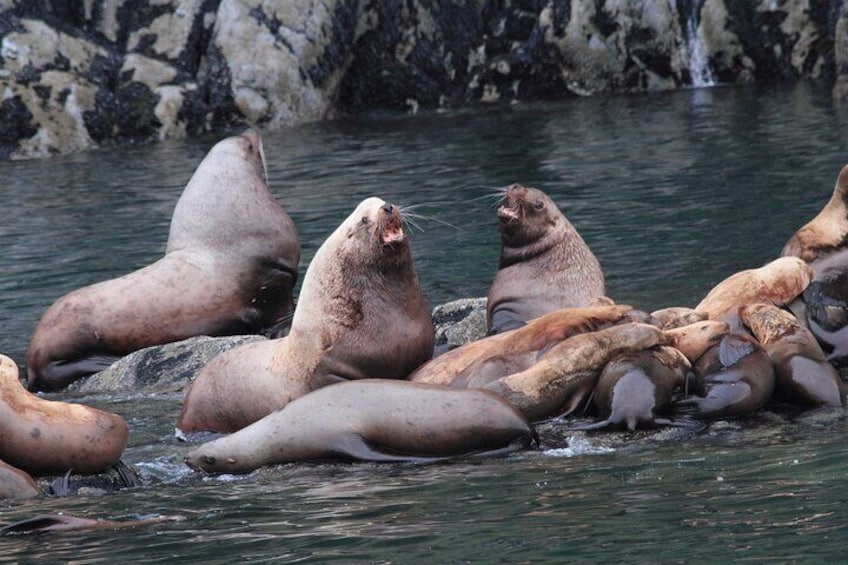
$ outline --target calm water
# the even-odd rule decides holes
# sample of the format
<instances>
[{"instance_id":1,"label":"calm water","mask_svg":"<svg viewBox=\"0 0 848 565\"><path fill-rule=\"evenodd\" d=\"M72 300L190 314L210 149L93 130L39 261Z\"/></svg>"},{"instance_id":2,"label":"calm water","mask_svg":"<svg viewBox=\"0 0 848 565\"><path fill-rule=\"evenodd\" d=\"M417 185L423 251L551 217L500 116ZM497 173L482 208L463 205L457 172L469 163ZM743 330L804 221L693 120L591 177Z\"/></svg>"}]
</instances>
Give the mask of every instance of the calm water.
<instances>
[{"instance_id":1,"label":"calm water","mask_svg":"<svg viewBox=\"0 0 848 565\"><path fill-rule=\"evenodd\" d=\"M163 395L149 397L90 396L82 400L124 415L132 429L125 459L140 468L147 486L127 493L0 505L0 521L59 511L116 520L179 513L185 521L126 531L1 539L0 560L27 561L40 558L84 563L188 558L195 562L257 561L422 562L633 561L748 560L815 561L843 559L848 526L846 462L848 422L843 411L810 413L791 420L768 414L746 425L718 424L689 441L640 442L605 451L595 445L527 453L504 459L437 465L288 465L236 479L199 479L179 463L186 448L170 438L181 398ZM302 273L320 243L361 199L375 194L442 221L423 221L412 242L419 278L432 305L462 297L484 295L496 267L498 251L497 221L488 193L516 180L550 193L599 257L613 298L648 310L669 305L694 305L718 281L740 269L756 267L776 257L786 239L828 200L838 171L848 160L846 117L824 91L802 86L788 89L723 88L623 97L601 97L477 112L388 117L302 127L264 135L272 189L297 224L303 244ZM216 137L30 162L0 163L0 196L5 212L0 228L0 350L22 363L29 335L42 312L58 297L75 288L134 270L159 258L164 248L170 215L181 190Z\"/></svg>"}]
</instances>

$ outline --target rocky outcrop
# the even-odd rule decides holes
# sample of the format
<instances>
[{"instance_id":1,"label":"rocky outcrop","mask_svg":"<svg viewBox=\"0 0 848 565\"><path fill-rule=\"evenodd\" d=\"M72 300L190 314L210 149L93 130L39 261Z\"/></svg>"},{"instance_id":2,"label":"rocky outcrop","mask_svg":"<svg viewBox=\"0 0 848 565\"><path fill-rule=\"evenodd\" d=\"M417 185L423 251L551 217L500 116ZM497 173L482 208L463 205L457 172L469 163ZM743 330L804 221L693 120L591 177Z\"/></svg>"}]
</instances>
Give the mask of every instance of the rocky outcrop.
<instances>
[{"instance_id":1,"label":"rocky outcrop","mask_svg":"<svg viewBox=\"0 0 848 565\"><path fill-rule=\"evenodd\" d=\"M702 84L822 79L833 83L838 97L848 92L848 48L845 0L406 0L388 3L369 0L159 0L155 2L136 0L0 0L0 157L33 157L75 151L105 143L144 142L246 123L270 128L378 108L409 110L620 92L669 89Z\"/></svg>"}]
</instances>

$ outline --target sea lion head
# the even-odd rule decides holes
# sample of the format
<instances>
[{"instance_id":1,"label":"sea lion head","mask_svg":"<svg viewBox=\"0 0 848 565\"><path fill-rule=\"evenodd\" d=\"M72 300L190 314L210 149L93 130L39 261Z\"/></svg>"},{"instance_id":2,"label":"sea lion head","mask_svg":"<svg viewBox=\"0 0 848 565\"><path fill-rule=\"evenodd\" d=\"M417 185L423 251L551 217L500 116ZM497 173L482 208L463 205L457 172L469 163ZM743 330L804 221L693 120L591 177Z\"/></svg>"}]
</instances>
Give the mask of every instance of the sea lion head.
<instances>
[{"instance_id":1,"label":"sea lion head","mask_svg":"<svg viewBox=\"0 0 848 565\"><path fill-rule=\"evenodd\" d=\"M802 326L795 316L789 312L771 304L765 303L752 303L740 307L739 315L743 321L751 330L763 346L771 345L781 339L799 332Z\"/></svg>"},{"instance_id":2,"label":"sea lion head","mask_svg":"<svg viewBox=\"0 0 848 565\"><path fill-rule=\"evenodd\" d=\"M544 238L551 230L555 226L565 219L554 202L543 192L537 189L524 186L516 183L508 186L504 192L503 201L497 212L500 223L501 236L503 245L511 247L517 247L524 246Z\"/></svg>"},{"instance_id":3,"label":"sea lion head","mask_svg":"<svg viewBox=\"0 0 848 565\"><path fill-rule=\"evenodd\" d=\"M376 197L370 197L361 202L340 227L342 238L338 252L340 256L350 257L358 262L367 264L382 263L395 263L410 255L408 241L403 229L401 211L398 206Z\"/></svg>"}]
</instances>

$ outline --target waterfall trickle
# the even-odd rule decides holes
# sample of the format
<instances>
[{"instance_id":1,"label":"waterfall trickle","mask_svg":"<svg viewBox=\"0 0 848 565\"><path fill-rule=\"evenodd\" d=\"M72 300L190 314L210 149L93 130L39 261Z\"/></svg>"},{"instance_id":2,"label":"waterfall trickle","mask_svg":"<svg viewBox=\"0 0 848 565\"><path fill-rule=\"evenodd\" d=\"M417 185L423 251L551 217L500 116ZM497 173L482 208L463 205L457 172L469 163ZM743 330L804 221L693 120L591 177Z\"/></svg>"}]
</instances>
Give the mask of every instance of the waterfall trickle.
<instances>
[{"instance_id":1,"label":"waterfall trickle","mask_svg":"<svg viewBox=\"0 0 848 565\"><path fill-rule=\"evenodd\" d=\"M686 28L685 32L689 63L688 66L690 73L693 87L707 87L715 84L709 65L708 53L702 40L698 33L699 25L699 9L697 0L694 1L696 5L692 7L686 20Z\"/></svg>"}]
</instances>

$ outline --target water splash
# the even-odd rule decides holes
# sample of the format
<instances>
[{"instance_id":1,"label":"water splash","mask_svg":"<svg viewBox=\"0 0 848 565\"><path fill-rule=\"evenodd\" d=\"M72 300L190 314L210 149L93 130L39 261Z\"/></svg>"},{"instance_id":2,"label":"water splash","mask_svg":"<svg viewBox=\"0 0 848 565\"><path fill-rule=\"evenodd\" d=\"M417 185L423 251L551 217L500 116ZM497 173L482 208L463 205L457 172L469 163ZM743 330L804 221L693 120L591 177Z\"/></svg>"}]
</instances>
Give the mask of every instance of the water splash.
<instances>
[{"instance_id":1,"label":"water splash","mask_svg":"<svg viewBox=\"0 0 848 565\"><path fill-rule=\"evenodd\" d=\"M715 81L709 66L709 60L708 53L703 43L698 35L698 17L700 10L694 7L689 13L686 23L686 38L689 61L688 67L689 69L693 87L707 87L715 85Z\"/></svg>"}]
</instances>

